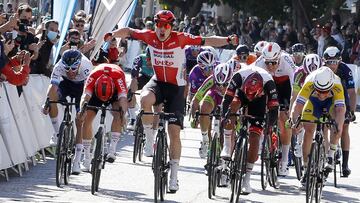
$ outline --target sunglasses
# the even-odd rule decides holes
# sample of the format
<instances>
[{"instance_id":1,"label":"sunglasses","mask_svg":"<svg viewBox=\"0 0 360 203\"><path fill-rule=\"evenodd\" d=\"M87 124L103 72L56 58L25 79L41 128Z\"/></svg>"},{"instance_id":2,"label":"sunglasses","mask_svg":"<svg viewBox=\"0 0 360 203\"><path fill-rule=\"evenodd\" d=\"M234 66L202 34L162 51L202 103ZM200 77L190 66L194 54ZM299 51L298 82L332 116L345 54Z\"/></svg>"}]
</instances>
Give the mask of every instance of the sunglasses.
<instances>
[{"instance_id":1,"label":"sunglasses","mask_svg":"<svg viewBox=\"0 0 360 203\"><path fill-rule=\"evenodd\" d=\"M84 24L77 24L74 26L79 27L84 27Z\"/></svg>"},{"instance_id":2,"label":"sunglasses","mask_svg":"<svg viewBox=\"0 0 360 203\"><path fill-rule=\"evenodd\" d=\"M238 55L239 59L239 60L244 61L246 61L248 57L248 55Z\"/></svg>"},{"instance_id":3,"label":"sunglasses","mask_svg":"<svg viewBox=\"0 0 360 203\"><path fill-rule=\"evenodd\" d=\"M303 56L304 56L304 53L300 52L293 53L294 56L300 56L298 57Z\"/></svg>"},{"instance_id":4,"label":"sunglasses","mask_svg":"<svg viewBox=\"0 0 360 203\"><path fill-rule=\"evenodd\" d=\"M340 60L327 60L326 59L325 64L330 65L336 65L340 63Z\"/></svg>"},{"instance_id":5,"label":"sunglasses","mask_svg":"<svg viewBox=\"0 0 360 203\"><path fill-rule=\"evenodd\" d=\"M330 90L325 91L315 90L317 93L317 94L322 95L328 95L330 92Z\"/></svg>"},{"instance_id":6,"label":"sunglasses","mask_svg":"<svg viewBox=\"0 0 360 203\"><path fill-rule=\"evenodd\" d=\"M156 23L156 27L158 28L162 28L169 29L172 27L171 24L167 23Z\"/></svg>"},{"instance_id":7,"label":"sunglasses","mask_svg":"<svg viewBox=\"0 0 360 203\"><path fill-rule=\"evenodd\" d=\"M277 65L278 63L278 61L265 61L265 64L268 65Z\"/></svg>"},{"instance_id":8,"label":"sunglasses","mask_svg":"<svg viewBox=\"0 0 360 203\"><path fill-rule=\"evenodd\" d=\"M75 64L77 65L68 66L64 66L64 68L68 73L71 69L71 71L77 71L78 70L79 64Z\"/></svg>"}]
</instances>

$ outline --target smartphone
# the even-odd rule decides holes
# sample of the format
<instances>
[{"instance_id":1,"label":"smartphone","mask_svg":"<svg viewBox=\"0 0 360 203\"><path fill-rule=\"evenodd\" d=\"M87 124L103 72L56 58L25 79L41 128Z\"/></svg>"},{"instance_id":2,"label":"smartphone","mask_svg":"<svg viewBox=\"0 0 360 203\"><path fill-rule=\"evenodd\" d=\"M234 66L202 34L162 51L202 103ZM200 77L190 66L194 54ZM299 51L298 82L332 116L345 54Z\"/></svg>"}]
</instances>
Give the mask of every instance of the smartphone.
<instances>
[{"instance_id":1,"label":"smartphone","mask_svg":"<svg viewBox=\"0 0 360 203\"><path fill-rule=\"evenodd\" d=\"M9 41L13 40L13 33L11 32L6 32L5 35L5 42L9 42Z\"/></svg>"}]
</instances>

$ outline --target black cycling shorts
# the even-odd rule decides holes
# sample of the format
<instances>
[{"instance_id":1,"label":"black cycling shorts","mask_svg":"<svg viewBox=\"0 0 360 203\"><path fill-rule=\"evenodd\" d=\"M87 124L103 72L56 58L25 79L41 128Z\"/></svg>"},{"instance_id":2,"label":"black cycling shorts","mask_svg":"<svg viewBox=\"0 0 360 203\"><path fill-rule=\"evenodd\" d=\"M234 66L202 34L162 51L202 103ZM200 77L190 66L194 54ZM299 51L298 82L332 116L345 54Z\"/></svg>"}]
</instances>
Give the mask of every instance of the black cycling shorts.
<instances>
[{"instance_id":1,"label":"black cycling shorts","mask_svg":"<svg viewBox=\"0 0 360 203\"><path fill-rule=\"evenodd\" d=\"M137 78L138 84L138 90L144 89L143 88L150 80L152 78L145 75L141 75L141 76Z\"/></svg>"},{"instance_id":2,"label":"black cycling shorts","mask_svg":"<svg viewBox=\"0 0 360 203\"><path fill-rule=\"evenodd\" d=\"M154 80L155 79L151 79L144 87L143 89L147 89L155 94L156 100L155 105L160 105L158 104L164 103L164 111L167 113L175 113L180 114L176 117L177 116L171 117L169 119L169 124L175 124L181 126L179 127L183 127L184 110L185 106L184 94L185 86L179 86Z\"/></svg>"},{"instance_id":3,"label":"black cycling shorts","mask_svg":"<svg viewBox=\"0 0 360 203\"><path fill-rule=\"evenodd\" d=\"M63 78L63 79L58 86L58 92L59 100L62 101L66 101L66 97L68 96L72 98L75 98L75 103L77 104L75 106L77 113L80 109L80 102L84 87L84 81L82 82L74 82L65 78Z\"/></svg>"},{"instance_id":4,"label":"black cycling shorts","mask_svg":"<svg viewBox=\"0 0 360 203\"><path fill-rule=\"evenodd\" d=\"M292 88L291 87L290 80L288 80L284 82L279 84L276 84L276 88L278 95L278 99L280 106L280 111L285 111L289 110L290 101Z\"/></svg>"},{"instance_id":5,"label":"black cycling shorts","mask_svg":"<svg viewBox=\"0 0 360 203\"><path fill-rule=\"evenodd\" d=\"M103 103L106 106L108 106L113 103L119 100L118 99L117 91L115 90L113 96L112 94L112 98L109 101L105 102L102 101L96 97L95 93L92 95L88 103L89 106L92 106L101 107ZM99 111L96 109L89 108L88 110L91 110L97 113Z\"/></svg>"}]
</instances>

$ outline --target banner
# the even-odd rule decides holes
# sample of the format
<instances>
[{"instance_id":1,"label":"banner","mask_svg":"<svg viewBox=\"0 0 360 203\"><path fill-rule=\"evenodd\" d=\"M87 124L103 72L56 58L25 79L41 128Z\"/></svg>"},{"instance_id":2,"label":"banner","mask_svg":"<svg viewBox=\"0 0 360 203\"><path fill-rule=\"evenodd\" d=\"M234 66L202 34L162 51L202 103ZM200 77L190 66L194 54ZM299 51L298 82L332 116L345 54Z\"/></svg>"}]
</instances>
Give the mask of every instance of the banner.
<instances>
[{"instance_id":1,"label":"banner","mask_svg":"<svg viewBox=\"0 0 360 203\"><path fill-rule=\"evenodd\" d=\"M103 37L106 33L111 32L117 24L119 28L127 26L130 20L137 3L137 0L131 1L133 0L121 0L123 1L117 0L98 0L96 5L94 14L92 24L91 36L95 39L97 43L91 55L90 59L93 59L96 54L100 49L103 43Z\"/></svg>"}]
</instances>

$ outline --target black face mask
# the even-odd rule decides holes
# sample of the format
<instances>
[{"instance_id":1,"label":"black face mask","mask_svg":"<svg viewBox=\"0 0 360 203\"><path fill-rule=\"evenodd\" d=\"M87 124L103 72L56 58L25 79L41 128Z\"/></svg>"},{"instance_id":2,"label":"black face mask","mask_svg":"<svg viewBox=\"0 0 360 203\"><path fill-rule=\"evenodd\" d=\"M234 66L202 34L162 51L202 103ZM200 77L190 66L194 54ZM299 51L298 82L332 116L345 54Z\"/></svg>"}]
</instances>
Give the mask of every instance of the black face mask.
<instances>
[{"instance_id":1,"label":"black face mask","mask_svg":"<svg viewBox=\"0 0 360 203\"><path fill-rule=\"evenodd\" d=\"M70 41L69 46L78 46L79 44L79 42Z\"/></svg>"},{"instance_id":2,"label":"black face mask","mask_svg":"<svg viewBox=\"0 0 360 203\"><path fill-rule=\"evenodd\" d=\"M28 26L29 26L33 23L32 22L26 19L20 19L20 23L22 23Z\"/></svg>"}]
</instances>

